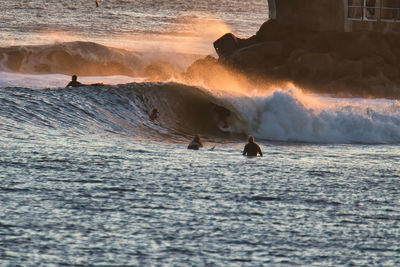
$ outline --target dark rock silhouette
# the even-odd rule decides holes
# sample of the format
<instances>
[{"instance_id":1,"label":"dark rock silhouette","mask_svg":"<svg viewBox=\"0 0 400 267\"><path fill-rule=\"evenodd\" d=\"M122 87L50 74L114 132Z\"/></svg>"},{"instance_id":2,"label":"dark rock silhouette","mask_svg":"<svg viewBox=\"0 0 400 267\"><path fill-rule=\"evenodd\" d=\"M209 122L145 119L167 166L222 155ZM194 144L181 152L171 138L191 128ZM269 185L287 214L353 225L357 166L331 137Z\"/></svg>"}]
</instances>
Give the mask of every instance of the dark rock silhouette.
<instances>
[{"instance_id":1,"label":"dark rock silhouette","mask_svg":"<svg viewBox=\"0 0 400 267\"><path fill-rule=\"evenodd\" d=\"M216 41L214 46L218 47L217 52L219 56L218 64L224 65L246 75L256 75L265 80L290 81L303 88L316 92L360 97L381 97L396 98L400 97L400 34L393 32L388 33L371 31L351 32L344 32L332 31L326 32L295 28L280 24L275 20L271 20L264 23L255 35L247 39L241 39L231 34L226 34Z\"/></svg>"}]
</instances>

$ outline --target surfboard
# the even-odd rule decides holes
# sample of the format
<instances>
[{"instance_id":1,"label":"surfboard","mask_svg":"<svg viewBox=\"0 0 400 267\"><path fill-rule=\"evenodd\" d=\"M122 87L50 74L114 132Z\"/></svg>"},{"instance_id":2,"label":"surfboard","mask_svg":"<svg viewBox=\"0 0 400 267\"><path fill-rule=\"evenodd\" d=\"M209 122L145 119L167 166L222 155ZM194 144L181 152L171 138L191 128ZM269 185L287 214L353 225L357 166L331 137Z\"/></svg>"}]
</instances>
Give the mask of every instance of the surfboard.
<instances>
[{"instance_id":1,"label":"surfboard","mask_svg":"<svg viewBox=\"0 0 400 267\"><path fill-rule=\"evenodd\" d=\"M224 125L221 121L218 125L218 129L223 132L230 133L232 132L232 128L228 126L229 127L224 127Z\"/></svg>"}]
</instances>

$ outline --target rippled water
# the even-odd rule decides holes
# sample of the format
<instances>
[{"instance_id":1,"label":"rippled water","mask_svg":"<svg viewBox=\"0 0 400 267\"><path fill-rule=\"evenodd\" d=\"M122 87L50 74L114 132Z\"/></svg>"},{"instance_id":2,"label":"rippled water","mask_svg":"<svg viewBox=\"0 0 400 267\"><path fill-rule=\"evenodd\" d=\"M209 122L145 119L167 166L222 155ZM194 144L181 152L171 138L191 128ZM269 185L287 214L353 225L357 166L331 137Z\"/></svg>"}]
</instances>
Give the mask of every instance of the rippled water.
<instances>
[{"instance_id":1,"label":"rippled water","mask_svg":"<svg viewBox=\"0 0 400 267\"><path fill-rule=\"evenodd\" d=\"M138 49L132 45L141 46L140 42L144 39L142 34L149 35L171 34L177 36L188 35L197 36L203 32L213 30L213 24L218 22L224 24L238 35L248 37L254 34L267 18L267 1L237 1L227 0L219 1L199 0L193 1L171 0L167 1L159 0L108 0L98 1L101 7L95 8L95 1L79 0L72 1L64 0L25 0L21 1L9 0L2 0L0 11L1 16L0 25L0 46L7 46L11 44L20 45L44 43L54 40L60 41L71 40L86 40L109 44L119 47L123 47L131 50ZM137 42L126 44L129 39L134 39L139 41Z\"/></svg>"},{"instance_id":2,"label":"rippled water","mask_svg":"<svg viewBox=\"0 0 400 267\"><path fill-rule=\"evenodd\" d=\"M308 96L297 91L277 89L269 94L233 96L228 94L217 97L203 88L172 83L141 83L142 79L123 76L119 73L109 77L79 77L83 83L103 82L111 86L63 89L69 78L58 71L59 63L54 65L49 74L27 75L22 67L17 74L4 67L0 75L0 266L296 266L400 266L400 197L399 102L394 100L352 99L334 99L327 96ZM3 0L0 5L0 45L14 57L11 61L17 65L32 58L25 45L40 44L43 51L53 41L90 41L135 51L151 44L158 49L164 44L168 52L174 52L184 36L189 36L196 51L211 51L215 31L204 40L204 31L225 24L237 34L247 36L253 35L266 17L266 1L133 1L129 0L99 1L101 8L95 9L93 1L25 1ZM214 114L206 108L211 101L232 108L231 126L237 126L233 135L216 131ZM248 134L254 134L264 153L263 158L248 158L241 155ZM185 149L193 135L200 132L206 146L198 152ZM151 123L146 112L155 106L161 109L159 120ZM108 49L96 53L85 49L89 61ZM174 43L165 42L165 36L174 36ZM8 51L9 46L16 44L22 46ZM158 37L143 40L143 34ZM43 57L51 60L52 50ZM207 48L198 50L199 42ZM1 64L6 56L0 54Z\"/></svg>"},{"instance_id":3,"label":"rippled water","mask_svg":"<svg viewBox=\"0 0 400 267\"><path fill-rule=\"evenodd\" d=\"M398 163L400 158L397 146L281 144L262 142L265 158L246 158L241 156L242 143L236 141L217 145L214 151L187 151L184 142L172 144L164 143L142 142L128 137L87 135L78 137L62 136L30 139L19 142L1 142L1 175L0 198L2 204L0 208L0 265L92 265L109 264L141 266L159 264L163 265L284 266L396 266L400 263L399 200L399 180Z\"/></svg>"}]
</instances>

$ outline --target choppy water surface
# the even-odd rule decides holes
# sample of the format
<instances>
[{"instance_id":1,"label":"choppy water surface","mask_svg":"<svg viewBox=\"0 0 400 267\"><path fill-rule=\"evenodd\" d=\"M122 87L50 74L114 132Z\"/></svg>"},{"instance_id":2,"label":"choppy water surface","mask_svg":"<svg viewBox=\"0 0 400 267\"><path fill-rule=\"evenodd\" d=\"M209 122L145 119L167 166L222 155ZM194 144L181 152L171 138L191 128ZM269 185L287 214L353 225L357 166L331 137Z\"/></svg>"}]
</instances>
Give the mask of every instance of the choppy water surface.
<instances>
[{"instance_id":1,"label":"choppy water surface","mask_svg":"<svg viewBox=\"0 0 400 267\"><path fill-rule=\"evenodd\" d=\"M265 265L270 266L397 266L400 262L399 154L397 126L398 112L394 100L352 100L342 107L338 103L347 100L324 98L333 102L336 109L325 108L322 113L304 106L300 99L287 92L277 92L262 99L219 99L197 88L173 83L133 83L99 87L35 89L3 87L0 93L0 204L0 265L22 266L43 265L114 265L253 266ZM236 115L229 122L238 132L234 134L224 134L216 130L216 115L207 110L209 103L218 101L232 108ZM264 158L248 158L240 155L247 136L240 131L284 142L259 140L265 154ZM198 152L185 149L193 135L200 131L206 146ZM161 113L156 122L149 121L147 112L153 106L160 107ZM248 105L263 111L260 118L250 116ZM55 75L53 83L60 83L61 75ZM242 125L243 117L253 121ZM294 137L306 143L292 143ZM332 144L320 143L322 137ZM29 75L25 77L29 84L33 80ZM355 138L355 143L342 144ZM317 121L319 126L311 128ZM257 128L246 128L250 124Z\"/></svg>"},{"instance_id":2,"label":"choppy water surface","mask_svg":"<svg viewBox=\"0 0 400 267\"><path fill-rule=\"evenodd\" d=\"M314 145L261 143L265 154L263 158L246 158L241 155L242 143L237 141L218 145L213 152L206 149L196 152L186 150L183 140L173 144L135 140L117 135L99 136L42 136L19 141L1 143L1 147L0 226L0 265L34 265L38 264L77 265L115 264L120 265L191 265L252 266L259 265L286 266L300 265L337 266L396 266L400 263L399 200L398 146L340 145ZM210 148L214 143L208 142L205 147Z\"/></svg>"},{"instance_id":3,"label":"choppy water surface","mask_svg":"<svg viewBox=\"0 0 400 267\"><path fill-rule=\"evenodd\" d=\"M192 1L172 0L168 1L156 0L108 0L98 1L100 7L96 8L95 1L79 0L72 1L62 0L26 0L22 1L8 0L2 0L0 11L1 16L0 25L0 46L46 43L52 40L62 41L69 40L88 40L103 43L111 43L115 46L128 48L125 43L131 39L137 39L143 43L143 36L135 36L139 34L154 34L159 35L164 34L197 36L205 31L213 31L217 22L224 24L239 35L246 37L253 35L267 18L267 1L234 1L230 0L218 1L200 0ZM118 38L118 42L112 42L114 38ZM137 46L143 46L139 42L135 42ZM138 47L128 47L133 51Z\"/></svg>"},{"instance_id":4,"label":"choppy water surface","mask_svg":"<svg viewBox=\"0 0 400 267\"><path fill-rule=\"evenodd\" d=\"M400 266L400 167L400 105L398 100L333 98L325 95L307 95L293 87L231 91L175 82L143 83L146 67L151 63L167 62L183 71L197 58L213 53L212 42L227 31L246 37L254 34L266 18L267 1L133 1L129 0L99 1L100 7L96 9L94 1L25 1L2 0L0 7L0 266L11 266L266 266ZM248 158L241 155L248 134L254 135L265 153L264 158ZM229 135L218 130L219 118L212 109L215 104L231 110L228 122L233 132ZM102 82L107 85L64 89L72 73L78 74L80 81L88 84ZM197 132L204 138L205 147L199 151L188 151L185 146ZM159 118L151 122L148 114L155 106L161 110Z\"/></svg>"}]
</instances>

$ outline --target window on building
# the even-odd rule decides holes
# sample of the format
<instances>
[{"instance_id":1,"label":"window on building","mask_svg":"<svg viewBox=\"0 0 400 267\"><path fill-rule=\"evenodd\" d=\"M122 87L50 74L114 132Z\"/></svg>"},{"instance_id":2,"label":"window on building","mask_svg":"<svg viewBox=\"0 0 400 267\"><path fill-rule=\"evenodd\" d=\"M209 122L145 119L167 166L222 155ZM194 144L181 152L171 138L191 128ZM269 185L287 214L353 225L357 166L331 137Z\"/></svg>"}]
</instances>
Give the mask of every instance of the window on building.
<instances>
[{"instance_id":1,"label":"window on building","mask_svg":"<svg viewBox=\"0 0 400 267\"><path fill-rule=\"evenodd\" d=\"M396 21L400 22L400 0L380 0L382 1L381 18L383 20L387 20Z\"/></svg>"},{"instance_id":2,"label":"window on building","mask_svg":"<svg viewBox=\"0 0 400 267\"><path fill-rule=\"evenodd\" d=\"M400 22L400 0L348 0L347 12L347 18L351 20L380 21L385 21Z\"/></svg>"}]
</instances>

